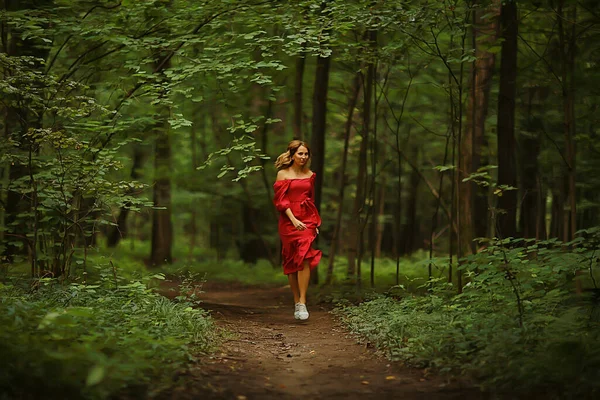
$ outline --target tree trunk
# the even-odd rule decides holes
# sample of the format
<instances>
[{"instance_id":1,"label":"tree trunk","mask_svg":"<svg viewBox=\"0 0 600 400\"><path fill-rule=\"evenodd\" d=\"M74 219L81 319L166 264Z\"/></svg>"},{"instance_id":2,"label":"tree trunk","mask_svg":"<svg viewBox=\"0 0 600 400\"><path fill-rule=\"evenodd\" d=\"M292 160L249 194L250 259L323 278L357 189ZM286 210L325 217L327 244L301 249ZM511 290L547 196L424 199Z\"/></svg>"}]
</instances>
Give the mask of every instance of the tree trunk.
<instances>
[{"instance_id":1,"label":"tree trunk","mask_svg":"<svg viewBox=\"0 0 600 400\"><path fill-rule=\"evenodd\" d=\"M348 278L356 276L356 281L360 288L361 273L360 266L362 254L364 222L362 217L362 213L365 201L367 178L367 154L369 138L371 104L373 89L373 76L374 62L370 61L367 68L366 79L363 75L364 89L363 94L363 111L362 136L359 153L358 167L355 198L352 215L350 229L350 243L348 251L348 267L347 272ZM372 44L375 43L377 31L369 31L367 38Z\"/></svg>"},{"instance_id":2,"label":"tree trunk","mask_svg":"<svg viewBox=\"0 0 600 400\"><path fill-rule=\"evenodd\" d=\"M561 80L562 90L564 128L565 146L565 153L567 165L567 180L568 184L567 197L568 210L566 211L564 227L564 235L563 240L570 241L575 237L577 218L576 185L576 156L575 137L576 133L575 98L575 83L576 31L577 6L573 5L569 16L564 13L565 0L560 0L558 5L557 14L558 29L560 45ZM570 35L564 25L565 19L571 24Z\"/></svg>"},{"instance_id":3,"label":"tree trunk","mask_svg":"<svg viewBox=\"0 0 600 400\"><path fill-rule=\"evenodd\" d=\"M376 217L374 221L377 223L376 233L375 252L375 258L380 259L382 252L382 248L383 236L386 224L384 219L385 215L385 206L386 184L386 175L382 174L380 186L380 191L378 197L378 209Z\"/></svg>"},{"instance_id":4,"label":"tree trunk","mask_svg":"<svg viewBox=\"0 0 600 400\"><path fill-rule=\"evenodd\" d=\"M551 218L550 227L550 237L555 238L564 239L563 235L564 229L564 211L566 186L563 178L559 177L556 180L556 186L552 188Z\"/></svg>"},{"instance_id":5,"label":"tree trunk","mask_svg":"<svg viewBox=\"0 0 600 400\"><path fill-rule=\"evenodd\" d=\"M107 236L107 247L112 248L116 247L121 239L127 237L127 218L130 210L126 207L122 207L117 218L116 225L111 227ZM133 151L133 162L130 175L132 180L138 180L140 177L140 171L143 166L145 155L140 146L135 145ZM133 191L127 194L129 195L133 195Z\"/></svg>"},{"instance_id":6,"label":"tree trunk","mask_svg":"<svg viewBox=\"0 0 600 400\"><path fill-rule=\"evenodd\" d=\"M371 221L369 236L369 241L371 257L370 268L370 284L372 288L375 286L375 252L376 238L378 219L378 213L376 208L377 200L377 179L378 173L377 166L377 162L380 156L378 150L377 124L378 120L378 106L380 97L377 96L375 88L377 77L377 67L374 62L371 72L373 74L372 78L373 92L373 118L372 129L371 152L371 173L370 202L369 213ZM376 31L372 41L373 46L376 50L377 40ZM381 158L386 159L382 153Z\"/></svg>"},{"instance_id":7,"label":"tree trunk","mask_svg":"<svg viewBox=\"0 0 600 400\"><path fill-rule=\"evenodd\" d=\"M329 77L330 57L318 57L317 60L313 98L313 111L311 141L311 167L317 175L315 179L315 204L318 210L320 210L322 191L323 174L324 170L325 148L327 100Z\"/></svg>"},{"instance_id":8,"label":"tree trunk","mask_svg":"<svg viewBox=\"0 0 600 400\"><path fill-rule=\"evenodd\" d=\"M357 271L357 261L360 231L361 231L361 216L363 208L367 169L367 151L368 131L363 130L359 153L359 157L355 196L350 225L349 230L349 237L347 274L348 278L354 278ZM370 91L365 87L365 92ZM364 95L366 99L367 94ZM364 122L363 127L364 130Z\"/></svg>"},{"instance_id":9,"label":"tree trunk","mask_svg":"<svg viewBox=\"0 0 600 400\"><path fill-rule=\"evenodd\" d=\"M420 181L420 175L418 169L413 169L411 172L409 182L409 197L406 206L406 223L403 227L402 232L403 243L402 248L402 253L409 256L416 248L415 244L416 226L416 218L418 198L418 188ZM417 165L419 161L419 147L416 145L412 145L412 152Z\"/></svg>"},{"instance_id":10,"label":"tree trunk","mask_svg":"<svg viewBox=\"0 0 600 400\"><path fill-rule=\"evenodd\" d=\"M152 231L150 265L157 266L172 262L172 257L171 253L173 237L171 217L171 181L170 177L171 163L171 146L169 134L168 119L168 110L164 110L159 115L154 131L155 135L154 168L154 185L153 200L155 209L152 212Z\"/></svg>"},{"instance_id":11,"label":"tree trunk","mask_svg":"<svg viewBox=\"0 0 600 400\"><path fill-rule=\"evenodd\" d=\"M402 206L402 199L403 183L402 179L403 171L403 161L401 152L397 150L397 161L398 165L396 187L397 192L396 201L393 214L394 216L394 222L393 231L394 239L393 241L394 257L396 261L396 268L395 281L396 285L400 285L400 261L401 253L400 248L401 240ZM396 144L398 149L400 149L399 136L399 132L396 132Z\"/></svg>"},{"instance_id":12,"label":"tree trunk","mask_svg":"<svg viewBox=\"0 0 600 400\"><path fill-rule=\"evenodd\" d=\"M478 9L473 12L473 46L477 60L473 63L471 73L470 91L467 105L466 126L462 137L460 154L462 170L460 171L459 188L461 192L461 201L458 205L459 209L462 249L460 254L467 255L476 251L476 246L472 239L483 235L477 232L475 224L478 219L487 220L487 199L485 199L484 207L476 206L479 188L477 184L471 181L462 183L462 180L478 170L481 165L481 155L485 134L485 121L487 116L490 91L495 62L495 54L486 51L486 47L495 43L498 35L498 21L499 5L495 0L489 9ZM486 20L482 19L483 14L487 14Z\"/></svg>"},{"instance_id":13,"label":"tree trunk","mask_svg":"<svg viewBox=\"0 0 600 400\"><path fill-rule=\"evenodd\" d=\"M522 156L520 165L521 175L520 183L521 203L519 225L520 235L525 238L536 238L538 234L538 219L537 209L539 205L538 178L538 172L537 159L540 149L538 137L534 136L526 135L521 140L520 152Z\"/></svg>"},{"instance_id":14,"label":"tree trunk","mask_svg":"<svg viewBox=\"0 0 600 400\"><path fill-rule=\"evenodd\" d=\"M311 141L311 167L316 174L314 188L314 201L317 208L320 212L321 206L322 189L324 170L325 148L325 141L327 102L327 96L329 80L330 57L318 57L316 66L314 90L313 95L313 111ZM314 285L318 283L318 270L314 270L311 274L311 281Z\"/></svg>"},{"instance_id":15,"label":"tree trunk","mask_svg":"<svg viewBox=\"0 0 600 400\"><path fill-rule=\"evenodd\" d=\"M539 232L538 209L540 205L540 200L541 194L539 190L538 156L540 151L540 134L543 130L543 122L540 118L535 116L532 110L539 108L534 104L538 102L538 91L532 88L528 91L527 114L524 128L525 132L521 133L519 150L520 158L520 194L521 203L519 225L519 229L522 237L527 238L535 238L539 237Z\"/></svg>"},{"instance_id":16,"label":"tree trunk","mask_svg":"<svg viewBox=\"0 0 600 400\"><path fill-rule=\"evenodd\" d=\"M344 138L344 149L342 157L342 162L340 170L340 179L338 193L338 210L331 243L328 266L325 284L331 284L332 280L336 254L339 244L339 238L342 225L342 221L344 198L346 182L346 171L349 143L354 116L354 112L360 91L360 75L357 74L354 79L351 96L349 104L345 127Z\"/></svg>"},{"instance_id":17,"label":"tree trunk","mask_svg":"<svg viewBox=\"0 0 600 400\"><path fill-rule=\"evenodd\" d=\"M293 129L295 139L304 140L302 127L303 117L303 81L306 59L303 53L296 58L295 84L294 99Z\"/></svg>"},{"instance_id":18,"label":"tree trunk","mask_svg":"<svg viewBox=\"0 0 600 400\"><path fill-rule=\"evenodd\" d=\"M546 217L546 190L542 182L539 172L537 178L538 203L536 223L536 240L547 240Z\"/></svg>"},{"instance_id":19,"label":"tree trunk","mask_svg":"<svg viewBox=\"0 0 600 400\"><path fill-rule=\"evenodd\" d=\"M198 120L194 120L190 130L191 163L191 169L190 174L193 176L196 172L199 166L198 147L198 141L197 132ZM192 205L191 209L189 233L190 237L189 258L192 259L194 255L198 232L197 224L198 214L196 205ZM204 123L203 129L206 130L206 114L202 113L201 115L201 119ZM205 159L205 155L203 154L201 159Z\"/></svg>"},{"instance_id":20,"label":"tree trunk","mask_svg":"<svg viewBox=\"0 0 600 400\"><path fill-rule=\"evenodd\" d=\"M516 166L515 153L516 149L515 138L515 123L514 119L515 111L517 66L518 13L516 0L508 0L501 5L501 17L502 39L499 95L498 101L497 137L498 169L498 185L502 187L516 187ZM504 190L502 194L498 199L498 208L500 212L497 217L497 237L515 237L516 230L517 190Z\"/></svg>"},{"instance_id":21,"label":"tree trunk","mask_svg":"<svg viewBox=\"0 0 600 400\"><path fill-rule=\"evenodd\" d=\"M242 204L241 209L243 228L241 243L239 242L240 256L244 262L254 264L261 258L266 258L270 260L274 268L276 265L274 258L264 238L260 232L256 222L257 219L260 220L260 216L261 210L255 208L255 207L248 194L248 200Z\"/></svg>"}]
</instances>

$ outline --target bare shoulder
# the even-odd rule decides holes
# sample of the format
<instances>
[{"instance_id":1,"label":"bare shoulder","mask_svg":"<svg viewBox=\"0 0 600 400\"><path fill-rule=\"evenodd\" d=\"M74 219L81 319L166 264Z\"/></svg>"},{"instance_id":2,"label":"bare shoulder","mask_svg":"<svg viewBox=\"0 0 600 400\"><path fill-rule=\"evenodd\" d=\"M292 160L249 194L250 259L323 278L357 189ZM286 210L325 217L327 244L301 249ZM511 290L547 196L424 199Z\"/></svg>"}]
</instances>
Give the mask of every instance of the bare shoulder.
<instances>
[{"instance_id":1,"label":"bare shoulder","mask_svg":"<svg viewBox=\"0 0 600 400\"><path fill-rule=\"evenodd\" d=\"M276 180L278 181L287 179L289 175L289 171L288 173L287 169L282 169L277 172L277 175Z\"/></svg>"},{"instance_id":2,"label":"bare shoulder","mask_svg":"<svg viewBox=\"0 0 600 400\"><path fill-rule=\"evenodd\" d=\"M309 170L308 172L308 176L311 177L315 174L312 170Z\"/></svg>"}]
</instances>

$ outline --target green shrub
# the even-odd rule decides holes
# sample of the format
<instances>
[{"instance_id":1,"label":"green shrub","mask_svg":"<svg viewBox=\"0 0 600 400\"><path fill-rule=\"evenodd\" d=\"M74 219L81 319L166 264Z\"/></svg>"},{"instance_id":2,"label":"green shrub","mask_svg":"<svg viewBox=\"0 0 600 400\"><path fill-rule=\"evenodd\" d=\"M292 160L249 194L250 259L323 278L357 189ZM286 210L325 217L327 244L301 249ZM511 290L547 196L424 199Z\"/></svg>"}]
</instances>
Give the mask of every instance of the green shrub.
<instances>
[{"instance_id":1,"label":"green shrub","mask_svg":"<svg viewBox=\"0 0 600 400\"><path fill-rule=\"evenodd\" d=\"M0 392L6 398L72 398L103 399L125 391L149 393L156 392L171 384L176 372L184 368L196 353L211 350L218 338L214 325L204 311L193 308L186 302L173 302L147 288L146 283L135 281L115 287L114 282L91 285L76 284L60 285L52 281L44 281L37 291L30 292L13 285L0 285L0 363L4 366L0 371Z\"/></svg>"},{"instance_id":2,"label":"green shrub","mask_svg":"<svg viewBox=\"0 0 600 400\"><path fill-rule=\"evenodd\" d=\"M405 291L392 297L381 295L357 306L344 304L335 311L352 331L385 352L392 359L422 367L432 367L440 371L466 375L477 380L483 388L495 391L519 391L526 393L542 390L551 398L579 397L590 398L600 394L600 326L598 288L589 286L593 279L583 279L584 294L575 294L573 281L581 270L587 269L591 278L597 273L597 257L594 241L580 241L579 247L573 249L555 241L541 242L510 241L490 243L485 251L464 260L462 269L468 282L461 293L455 296L453 285L436 280L427 283L428 295L416 297Z\"/></svg>"}]
</instances>

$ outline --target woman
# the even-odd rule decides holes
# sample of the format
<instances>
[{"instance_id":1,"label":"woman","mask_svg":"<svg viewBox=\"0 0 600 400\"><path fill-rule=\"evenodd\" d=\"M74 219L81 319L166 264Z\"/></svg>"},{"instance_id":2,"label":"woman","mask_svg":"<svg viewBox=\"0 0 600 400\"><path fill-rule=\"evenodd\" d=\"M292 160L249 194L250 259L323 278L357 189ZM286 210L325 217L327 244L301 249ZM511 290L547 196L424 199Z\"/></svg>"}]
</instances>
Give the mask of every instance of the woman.
<instances>
[{"instance_id":1,"label":"woman","mask_svg":"<svg viewBox=\"0 0 600 400\"><path fill-rule=\"evenodd\" d=\"M282 244L283 272L287 275L294 298L295 306L294 318L305 321L309 316L306 306L306 294L310 279L311 270L317 266L322 256L321 251L311 248L312 244L318 233L318 228L321 223L321 219L314 203L314 186L315 174L308 168L311 155L308 147L303 141L294 140L288 144L287 151L277 158L275 165L278 170L276 181L274 185L274 204L280 213L278 229Z\"/></svg>"}]
</instances>

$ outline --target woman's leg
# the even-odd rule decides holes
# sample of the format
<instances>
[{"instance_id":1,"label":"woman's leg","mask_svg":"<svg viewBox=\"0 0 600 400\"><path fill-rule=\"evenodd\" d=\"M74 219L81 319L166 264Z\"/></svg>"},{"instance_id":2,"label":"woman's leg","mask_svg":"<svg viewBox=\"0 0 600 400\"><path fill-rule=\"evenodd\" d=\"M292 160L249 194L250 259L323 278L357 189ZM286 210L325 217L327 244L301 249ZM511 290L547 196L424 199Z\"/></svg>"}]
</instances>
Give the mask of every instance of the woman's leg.
<instances>
[{"instance_id":1,"label":"woman's leg","mask_svg":"<svg viewBox=\"0 0 600 400\"><path fill-rule=\"evenodd\" d=\"M299 284L298 277L298 272L294 273L288 274L288 278L291 289L293 293L294 299L294 304L298 303L300 298Z\"/></svg>"},{"instance_id":2,"label":"woman's leg","mask_svg":"<svg viewBox=\"0 0 600 400\"><path fill-rule=\"evenodd\" d=\"M306 294L307 290L310 280L310 274L311 272L308 261L305 261L303 270L297 272L297 278L299 293L299 298L297 302L304 304L306 304Z\"/></svg>"}]
</instances>

